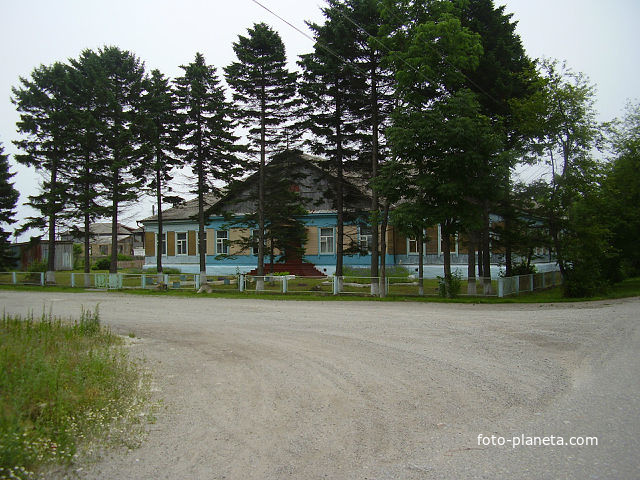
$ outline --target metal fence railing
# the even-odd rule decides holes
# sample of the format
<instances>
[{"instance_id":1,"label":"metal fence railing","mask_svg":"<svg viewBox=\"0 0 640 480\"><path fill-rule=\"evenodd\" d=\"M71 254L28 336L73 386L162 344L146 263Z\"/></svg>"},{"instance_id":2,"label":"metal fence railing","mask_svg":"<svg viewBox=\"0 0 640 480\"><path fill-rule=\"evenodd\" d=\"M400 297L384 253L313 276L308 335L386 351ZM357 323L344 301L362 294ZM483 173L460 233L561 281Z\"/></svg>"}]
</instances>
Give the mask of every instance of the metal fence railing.
<instances>
[{"instance_id":1,"label":"metal fence railing","mask_svg":"<svg viewBox=\"0 0 640 480\"><path fill-rule=\"evenodd\" d=\"M198 274L183 273L177 274L128 274L56 272L54 285L75 288L85 288L105 290L138 289L177 290L198 290L206 283L206 291L215 292L251 292L285 294L352 295L370 296L378 294L382 289L388 296L437 296L440 292L442 279L422 279L422 287L418 280L412 276L396 277L385 277L383 289L379 277L351 276L334 276L300 277L293 275L207 275L205 279ZM503 297L552 287L561 284L562 279L559 271L547 272L510 277L486 278L458 278L457 294L461 296L492 296ZM45 272L0 272L0 284L27 285L51 285L45 281Z\"/></svg>"}]
</instances>

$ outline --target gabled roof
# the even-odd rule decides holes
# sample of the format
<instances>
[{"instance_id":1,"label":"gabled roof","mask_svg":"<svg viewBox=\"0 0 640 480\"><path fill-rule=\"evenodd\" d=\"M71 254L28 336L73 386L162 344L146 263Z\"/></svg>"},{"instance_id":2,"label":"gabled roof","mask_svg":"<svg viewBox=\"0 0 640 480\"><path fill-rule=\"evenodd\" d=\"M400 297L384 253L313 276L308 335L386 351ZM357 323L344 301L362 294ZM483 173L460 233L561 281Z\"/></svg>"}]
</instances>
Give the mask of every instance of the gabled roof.
<instances>
[{"instance_id":1,"label":"gabled roof","mask_svg":"<svg viewBox=\"0 0 640 480\"><path fill-rule=\"evenodd\" d=\"M294 170L304 171L308 176L299 181L300 195L310 203L304 207L311 213L332 213L336 211L327 199L323 198L322 185L336 181L336 176L328 167L328 161L324 159L297 151L288 151L274 156L266 166L267 169L285 165L284 172L293 174L291 178L295 178ZM250 189L255 189L260 175L256 172L232 186L223 197L208 196L205 201L205 207L236 214L252 213L255 209L255 201L249 193ZM370 202L370 191L360 178L344 175L345 196L351 198L354 205L348 207L367 208ZM181 205L163 212L163 221L196 219L198 210L197 199L192 199ZM144 223L157 221L157 214L140 221Z\"/></svg>"},{"instance_id":2,"label":"gabled roof","mask_svg":"<svg viewBox=\"0 0 640 480\"><path fill-rule=\"evenodd\" d=\"M107 235L111 235L112 231L112 223L108 222L104 222L100 223L94 223L90 225L89 230L91 235L98 235L102 236ZM131 235L135 229L119 223L117 225L117 235ZM65 232L61 232L61 235L66 236L67 235L76 236L84 234L84 227L78 227L70 231Z\"/></svg>"},{"instance_id":3,"label":"gabled roof","mask_svg":"<svg viewBox=\"0 0 640 480\"><path fill-rule=\"evenodd\" d=\"M194 198L187 201L172 208L162 211L163 222L166 221L192 219L197 218L198 212L198 199ZM215 195L210 194L204 196L204 201L205 209L215 204L219 199L219 197ZM153 222L158 220L158 216L154 215L141 220L141 222Z\"/></svg>"}]
</instances>

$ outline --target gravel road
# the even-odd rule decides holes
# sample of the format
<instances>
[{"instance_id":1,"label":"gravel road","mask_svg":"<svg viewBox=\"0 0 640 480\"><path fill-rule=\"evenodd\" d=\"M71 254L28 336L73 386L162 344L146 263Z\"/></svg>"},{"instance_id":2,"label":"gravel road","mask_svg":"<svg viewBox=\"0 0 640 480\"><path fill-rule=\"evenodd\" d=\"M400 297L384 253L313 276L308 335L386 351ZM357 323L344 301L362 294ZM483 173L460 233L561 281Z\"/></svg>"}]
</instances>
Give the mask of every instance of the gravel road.
<instances>
[{"instance_id":1,"label":"gravel road","mask_svg":"<svg viewBox=\"0 0 640 480\"><path fill-rule=\"evenodd\" d=\"M123 335L133 332L141 339L131 346L132 352L145 357L153 370L155 394L164 404L142 447L129 452L113 452L99 462L85 467L80 476L87 479L454 479L470 478L569 479L636 479L640 477L640 299L561 305L478 305L358 302L314 302L136 296L111 293L39 293L0 290L0 307L9 312L52 310L54 314L73 315L99 304L102 321ZM598 446L496 446L479 444L478 435L512 437L527 436L597 437Z\"/></svg>"}]
</instances>

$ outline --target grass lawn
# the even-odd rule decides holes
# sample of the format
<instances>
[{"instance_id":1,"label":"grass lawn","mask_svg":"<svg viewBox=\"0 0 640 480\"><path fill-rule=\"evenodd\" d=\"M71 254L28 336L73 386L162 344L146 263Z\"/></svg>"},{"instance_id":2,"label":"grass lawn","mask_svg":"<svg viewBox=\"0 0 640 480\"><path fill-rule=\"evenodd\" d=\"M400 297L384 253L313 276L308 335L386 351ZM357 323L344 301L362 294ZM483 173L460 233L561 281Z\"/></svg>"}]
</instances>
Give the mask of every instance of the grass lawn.
<instances>
[{"instance_id":1,"label":"grass lawn","mask_svg":"<svg viewBox=\"0 0 640 480\"><path fill-rule=\"evenodd\" d=\"M544 303L590 301L640 296L640 277L628 279L611 287L608 291L598 296L589 298L563 298L561 286L503 298L475 296L462 296L452 299L447 299L437 296L437 279L424 280L425 297L417 296L417 286L397 285L391 284L389 296L383 299L369 295L370 291L368 286L346 286L345 293L337 296L333 295L332 284L325 278L321 279L315 278L308 279L301 277L289 282L288 294L281 294L281 281L265 282L263 292L255 292L255 283L247 283L245 292L239 292L236 284L220 282L212 286L213 292L209 294L197 294L190 285L178 290L161 291L153 289L141 289L119 290L130 294L155 296L166 295L188 297L231 298L256 298L277 300L338 301L384 301L388 302L401 301L460 303ZM9 290L27 290L73 292L84 292L83 288L73 288L62 286L0 285L0 289ZM466 281L463 281L461 291L466 293ZM494 292L498 288L493 281Z\"/></svg>"},{"instance_id":2,"label":"grass lawn","mask_svg":"<svg viewBox=\"0 0 640 480\"><path fill-rule=\"evenodd\" d=\"M139 441L142 431L139 414L143 413L148 393L147 376L139 365L130 361L123 346L123 340L100 325L97 313L84 312L78 321L64 321L44 315L39 319L3 315L0 324L0 455L0 478L34 479L48 463L69 465L78 457L90 452L96 443L101 447L113 445L135 446Z\"/></svg>"}]
</instances>

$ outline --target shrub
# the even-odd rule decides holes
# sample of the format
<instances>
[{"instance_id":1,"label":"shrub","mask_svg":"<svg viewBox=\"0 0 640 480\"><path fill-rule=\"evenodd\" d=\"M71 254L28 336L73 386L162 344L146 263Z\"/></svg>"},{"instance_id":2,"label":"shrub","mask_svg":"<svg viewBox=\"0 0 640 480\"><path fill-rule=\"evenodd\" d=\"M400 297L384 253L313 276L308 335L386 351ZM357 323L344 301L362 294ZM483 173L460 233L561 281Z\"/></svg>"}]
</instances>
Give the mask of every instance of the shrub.
<instances>
[{"instance_id":1,"label":"shrub","mask_svg":"<svg viewBox=\"0 0 640 480\"><path fill-rule=\"evenodd\" d=\"M269 275L276 276L286 276L291 274L288 272L275 272Z\"/></svg>"},{"instance_id":2,"label":"shrub","mask_svg":"<svg viewBox=\"0 0 640 480\"><path fill-rule=\"evenodd\" d=\"M109 257L102 257L104 258L100 258L92 265L91 269L94 270L109 270L111 261Z\"/></svg>"},{"instance_id":3,"label":"shrub","mask_svg":"<svg viewBox=\"0 0 640 480\"><path fill-rule=\"evenodd\" d=\"M535 266L536 265L528 264L524 261L519 263L512 266L512 274L513 276L533 274L538 272Z\"/></svg>"},{"instance_id":4,"label":"shrub","mask_svg":"<svg viewBox=\"0 0 640 480\"><path fill-rule=\"evenodd\" d=\"M440 296L446 298L455 298L460 294L462 282L462 277L460 272L457 270L451 274L451 275L448 279L439 276L437 277L438 283L438 291Z\"/></svg>"},{"instance_id":5,"label":"shrub","mask_svg":"<svg viewBox=\"0 0 640 480\"><path fill-rule=\"evenodd\" d=\"M132 261L133 259L133 257L129 255L122 254L118 254L117 256L117 260L120 261Z\"/></svg>"},{"instance_id":6,"label":"shrub","mask_svg":"<svg viewBox=\"0 0 640 480\"><path fill-rule=\"evenodd\" d=\"M34 261L27 269L28 272L35 272L33 273L40 272L46 272L47 270L47 263L43 261Z\"/></svg>"}]
</instances>

